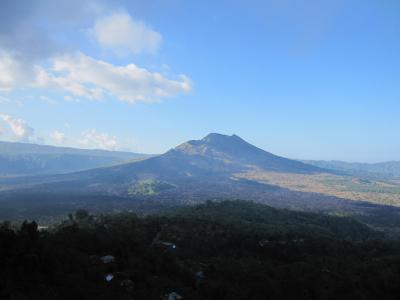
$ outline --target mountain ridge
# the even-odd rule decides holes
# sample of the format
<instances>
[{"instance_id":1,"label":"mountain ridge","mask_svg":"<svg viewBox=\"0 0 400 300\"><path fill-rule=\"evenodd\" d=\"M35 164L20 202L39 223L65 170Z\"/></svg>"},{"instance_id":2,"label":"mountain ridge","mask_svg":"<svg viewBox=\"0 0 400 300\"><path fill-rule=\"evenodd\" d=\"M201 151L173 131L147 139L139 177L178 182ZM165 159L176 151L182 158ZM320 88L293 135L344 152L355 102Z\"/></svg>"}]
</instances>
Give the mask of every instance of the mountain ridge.
<instances>
[{"instance_id":1,"label":"mountain ridge","mask_svg":"<svg viewBox=\"0 0 400 300\"><path fill-rule=\"evenodd\" d=\"M343 172L347 172L348 174L355 175L385 176L392 177L400 177L400 161L387 161L375 163L348 162L337 160L299 160L302 162L323 168L326 168Z\"/></svg>"},{"instance_id":2,"label":"mountain ridge","mask_svg":"<svg viewBox=\"0 0 400 300\"><path fill-rule=\"evenodd\" d=\"M257 170L266 170L276 172L294 172L302 174L309 174L325 172L323 169L285 158L267 152L248 143L236 135L230 136L213 133L200 140L192 140L181 144L163 154L135 162L121 164L109 167L105 167L52 177L51 182L56 181L58 186L64 182L75 182L77 187L83 190L94 190L104 192L109 192L126 195L131 186L146 180L157 180L166 181L178 186L186 184L188 180L193 182L216 181L228 181L232 183L237 174ZM45 183L45 180L41 179L40 184Z\"/></svg>"},{"instance_id":3,"label":"mountain ridge","mask_svg":"<svg viewBox=\"0 0 400 300\"><path fill-rule=\"evenodd\" d=\"M149 155L128 152L114 151L95 149L83 149L68 147L62 147L47 145L43 145L27 143L0 141L0 176L19 176L68 173L100 167L113 165L131 160L149 157Z\"/></svg>"},{"instance_id":4,"label":"mountain ridge","mask_svg":"<svg viewBox=\"0 0 400 300\"><path fill-rule=\"evenodd\" d=\"M88 154L92 155L97 154L102 155L107 154L115 154L126 155L128 156L133 154L146 155L150 154L145 154L127 151L122 151L101 149L97 149L81 148L61 146L38 144L34 143L18 142L4 141L0 141L0 153L3 154L33 154L31 153L40 154L62 153L69 154Z\"/></svg>"}]
</instances>

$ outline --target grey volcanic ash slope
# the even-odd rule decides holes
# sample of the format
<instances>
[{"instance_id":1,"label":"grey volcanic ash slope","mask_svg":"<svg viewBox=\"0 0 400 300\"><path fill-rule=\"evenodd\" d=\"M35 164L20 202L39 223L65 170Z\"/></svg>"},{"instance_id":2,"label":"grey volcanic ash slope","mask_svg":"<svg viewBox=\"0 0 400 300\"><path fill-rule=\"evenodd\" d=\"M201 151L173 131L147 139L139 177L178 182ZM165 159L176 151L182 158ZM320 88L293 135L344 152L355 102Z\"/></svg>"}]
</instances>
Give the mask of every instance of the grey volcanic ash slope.
<instances>
[{"instance_id":1,"label":"grey volcanic ash slope","mask_svg":"<svg viewBox=\"0 0 400 300\"><path fill-rule=\"evenodd\" d=\"M236 135L229 136L213 133L198 141L190 141L176 148L175 150L187 155L198 155L206 158L210 161L215 160L222 162L226 165L234 168L232 169L246 170L254 167L269 171L283 172L306 173L322 172L322 169L320 168L272 154L254 146L245 141Z\"/></svg>"},{"instance_id":2,"label":"grey volcanic ash slope","mask_svg":"<svg viewBox=\"0 0 400 300\"><path fill-rule=\"evenodd\" d=\"M200 140L193 140L182 144L162 155L136 162L105 168L96 169L78 173L68 174L58 178L58 187L62 187L62 182L75 182L75 187L102 190L124 191L128 186L144 180L162 180L177 184L187 180L194 181L198 180L229 179L236 173L250 171L254 169L277 172L289 172L305 174L318 173L326 170L311 165L277 156L251 145L236 135L229 136L213 133Z\"/></svg>"}]
</instances>

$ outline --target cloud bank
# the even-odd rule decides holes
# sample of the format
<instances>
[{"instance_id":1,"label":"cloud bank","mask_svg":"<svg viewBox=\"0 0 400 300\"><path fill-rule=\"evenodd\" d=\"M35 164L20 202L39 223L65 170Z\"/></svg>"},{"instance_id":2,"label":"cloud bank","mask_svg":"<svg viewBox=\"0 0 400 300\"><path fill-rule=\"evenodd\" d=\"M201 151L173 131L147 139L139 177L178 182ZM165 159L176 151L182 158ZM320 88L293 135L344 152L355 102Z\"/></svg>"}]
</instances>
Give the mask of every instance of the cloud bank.
<instances>
[{"instance_id":1,"label":"cloud bank","mask_svg":"<svg viewBox=\"0 0 400 300\"><path fill-rule=\"evenodd\" d=\"M97 60L82 53L68 54L54 57L50 60L51 66L47 68L37 65L31 68L26 68L12 55L0 52L0 90L10 90L22 87L26 87L46 89L59 89L72 95L98 101L108 95L132 104L138 102L157 102L164 98L171 97L190 92L192 87L190 79L184 75L180 75L175 79L170 79L157 72L151 72L134 64L119 66L101 60ZM67 102L74 98L67 94L64 98Z\"/></svg>"},{"instance_id":2,"label":"cloud bank","mask_svg":"<svg viewBox=\"0 0 400 300\"><path fill-rule=\"evenodd\" d=\"M157 72L151 72L134 64L130 64L123 66L119 66L99 60L94 59L81 53L76 54L60 56L53 59L51 67L47 69L41 68L37 72L34 86L44 88L58 88L66 91L75 96L83 97L94 100L100 100L106 95L111 95L122 101L131 103L140 102L156 102L163 98L175 96L181 93L189 92L191 89L191 82L185 75L181 75L175 80L169 79Z\"/></svg>"}]
</instances>

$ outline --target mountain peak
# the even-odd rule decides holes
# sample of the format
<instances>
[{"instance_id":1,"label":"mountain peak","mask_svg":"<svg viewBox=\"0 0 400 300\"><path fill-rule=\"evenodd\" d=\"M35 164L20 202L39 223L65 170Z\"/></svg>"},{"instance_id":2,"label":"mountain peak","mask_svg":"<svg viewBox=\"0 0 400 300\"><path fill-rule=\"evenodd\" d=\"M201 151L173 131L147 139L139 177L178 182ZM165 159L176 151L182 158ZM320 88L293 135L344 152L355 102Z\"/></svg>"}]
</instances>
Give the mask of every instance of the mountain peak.
<instances>
[{"instance_id":1,"label":"mountain peak","mask_svg":"<svg viewBox=\"0 0 400 300\"><path fill-rule=\"evenodd\" d=\"M213 139L220 138L228 138L231 136L219 133L211 132L213 133L210 133L203 138L203 140Z\"/></svg>"},{"instance_id":2,"label":"mountain peak","mask_svg":"<svg viewBox=\"0 0 400 300\"><path fill-rule=\"evenodd\" d=\"M273 171L305 173L310 172L317 172L321 169L292 160L277 156L259 148L249 143L236 135L227 135L216 133L211 133L200 140L192 140L182 144L175 148L171 153L178 153L191 156L192 158L197 155L197 159L202 158L202 163L208 160L211 166L217 162L227 164L231 167L235 166L234 170L241 169L255 168Z\"/></svg>"},{"instance_id":3,"label":"mountain peak","mask_svg":"<svg viewBox=\"0 0 400 300\"><path fill-rule=\"evenodd\" d=\"M210 133L202 139L202 141L206 142L225 141L234 140L238 140L245 141L242 139L238 136L234 134L230 136L228 135L217 133Z\"/></svg>"},{"instance_id":4,"label":"mountain peak","mask_svg":"<svg viewBox=\"0 0 400 300\"><path fill-rule=\"evenodd\" d=\"M191 150L195 147L199 147L203 148L213 147L211 148L224 146L225 147L237 147L241 144L248 144L248 143L236 135L234 134L230 136L228 135L217 133L210 133L203 138L199 140L191 140L184 143L174 148L176 150Z\"/></svg>"}]
</instances>

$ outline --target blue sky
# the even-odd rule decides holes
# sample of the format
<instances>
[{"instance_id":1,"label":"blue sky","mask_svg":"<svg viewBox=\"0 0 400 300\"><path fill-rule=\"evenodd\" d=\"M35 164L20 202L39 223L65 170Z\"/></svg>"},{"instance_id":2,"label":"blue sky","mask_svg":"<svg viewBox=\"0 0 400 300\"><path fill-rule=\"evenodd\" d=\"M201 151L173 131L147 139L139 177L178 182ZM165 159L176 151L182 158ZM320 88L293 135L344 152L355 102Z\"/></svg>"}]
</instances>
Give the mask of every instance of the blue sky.
<instances>
[{"instance_id":1,"label":"blue sky","mask_svg":"<svg viewBox=\"0 0 400 300\"><path fill-rule=\"evenodd\" d=\"M0 15L0 139L91 148L117 149L151 153L161 153L186 140L201 138L210 132L235 134L268 151L292 158L341 160L374 162L400 159L400 116L400 3L394 0L334 1L182 1L55 1L2 1Z\"/></svg>"}]
</instances>

